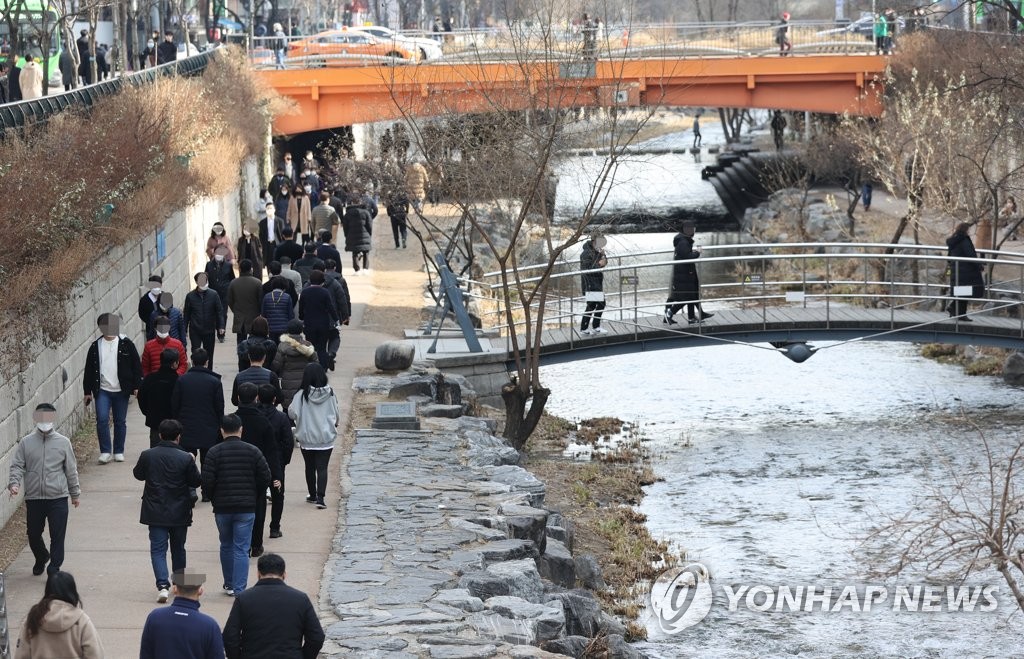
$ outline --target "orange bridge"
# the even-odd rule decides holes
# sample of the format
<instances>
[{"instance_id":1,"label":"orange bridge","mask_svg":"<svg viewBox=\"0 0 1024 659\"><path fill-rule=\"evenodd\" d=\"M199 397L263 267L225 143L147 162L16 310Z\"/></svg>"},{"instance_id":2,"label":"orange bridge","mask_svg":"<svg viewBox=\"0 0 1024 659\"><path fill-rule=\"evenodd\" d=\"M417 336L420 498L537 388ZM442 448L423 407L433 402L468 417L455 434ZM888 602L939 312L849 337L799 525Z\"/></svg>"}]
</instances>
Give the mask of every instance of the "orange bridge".
<instances>
[{"instance_id":1,"label":"orange bridge","mask_svg":"<svg viewBox=\"0 0 1024 659\"><path fill-rule=\"evenodd\" d=\"M356 66L260 71L261 75L280 93L295 100L299 111L276 119L273 130L282 135L399 118L405 115L427 116L535 108L667 106L757 108L878 116L882 111L881 80L887 60L879 55L836 55L777 57L639 58L537 62L468 62L389 66Z\"/></svg>"}]
</instances>

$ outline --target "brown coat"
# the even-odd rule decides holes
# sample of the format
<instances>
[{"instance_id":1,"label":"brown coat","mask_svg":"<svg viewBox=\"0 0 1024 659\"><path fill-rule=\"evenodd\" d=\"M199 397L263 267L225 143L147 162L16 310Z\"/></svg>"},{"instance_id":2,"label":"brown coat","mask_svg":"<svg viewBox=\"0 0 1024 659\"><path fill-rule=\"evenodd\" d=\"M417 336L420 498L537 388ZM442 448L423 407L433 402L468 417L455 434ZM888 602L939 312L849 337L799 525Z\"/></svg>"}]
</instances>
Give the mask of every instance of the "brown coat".
<instances>
[{"instance_id":1,"label":"brown coat","mask_svg":"<svg viewBox=\"0 0 1024 659\"><path fill-rule=\"evenodd\" d=\"M288 204L288 215L287 220L293 229L297 234L310 234L312 214L311 203L307 195L296 195L290 196Z\"/></svg>"},{"instance_id":2,"label":"brown coat","mask_svg":"<svg viewBox=\"0 0 1024 659\"><path fill-rule=\"evenodd\" d=\"M50 601L49 610L44 617L39 631L33 638L28 638L27 629L24 624L14 653L14 659L49 659L77 657L83 659L103 659L105 655L104 650L93 624L83 610L68 603L58 600Z\"/></svg>"},{"instance_id":3,"label":"brown coat","mask_svg":"<svg viewBox=\"0 0 1024 659\"><path fill-rule=\"evenodd\" d=\"M417 162L413 162L406 167L405 176L406 190L410 199L418 200L422 201L426 195L426 188L428 184L429 178L426 168L421 164Z\"/></svg>"}]
</instances>

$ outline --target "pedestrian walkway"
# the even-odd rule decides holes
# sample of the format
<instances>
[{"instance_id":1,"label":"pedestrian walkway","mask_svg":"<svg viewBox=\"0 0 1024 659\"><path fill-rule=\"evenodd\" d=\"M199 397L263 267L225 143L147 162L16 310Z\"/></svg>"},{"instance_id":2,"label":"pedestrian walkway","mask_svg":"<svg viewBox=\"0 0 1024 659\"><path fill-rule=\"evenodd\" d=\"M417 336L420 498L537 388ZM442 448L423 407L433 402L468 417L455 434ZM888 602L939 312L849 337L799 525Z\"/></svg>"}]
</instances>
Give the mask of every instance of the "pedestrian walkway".
<instances>
[{"instance_id":1,"label":"pedestrian walkway","mask_svg":"<svg viewBox=\"0 0 1024 659\"><path fill-rule=\"evenodd\" d=\"M142 484L131 473L141 451L150 446L144 419L133 400L129 413L125 463L96 464L95 453L87 463L79 465L82 489L81 506L70 511L64 569L75 576L84 607L97 628L109 658L137 657L142 627L149 612L159 605L150 562L148 528L139 523ZM340 478L347 452L336 449L332 455L326 511L305 503L306 494L302 456L296 451L286 471L286 496L282 524L283 538L264 540L265 551L281 554L287 562L288 583L310 595L318 603L322 576L339 522ZM341 411L340 433L346 433L353 394L352 381L357 370L373 365L375 346L394 337L359 329L366 302L374 298L374 275L347 278L353 301L353 316L350 326L342 329L342 345L335 372L330 373L330 383L338 395ZM186 546L189 567L207 575L205 595L201 598L202 610L224 625L234 599L222 593L218 538L210 503L197 503ZM16 639L28 610L43 594L45 576L32 577L33 556L27 546L6 571L6 597L12 644ZM227 399L237 370L234 337L229 334L226 343L216 345L214 369L222 375ZM251 559L249 585L256 582L256 559ZM325 628L334 615L321 607ZM382 216L377 225L383 227L388 218ZM226 412L236 409L226 400ZM335 447L344 446L341 435Z\"/></svg>"}]
</instances>

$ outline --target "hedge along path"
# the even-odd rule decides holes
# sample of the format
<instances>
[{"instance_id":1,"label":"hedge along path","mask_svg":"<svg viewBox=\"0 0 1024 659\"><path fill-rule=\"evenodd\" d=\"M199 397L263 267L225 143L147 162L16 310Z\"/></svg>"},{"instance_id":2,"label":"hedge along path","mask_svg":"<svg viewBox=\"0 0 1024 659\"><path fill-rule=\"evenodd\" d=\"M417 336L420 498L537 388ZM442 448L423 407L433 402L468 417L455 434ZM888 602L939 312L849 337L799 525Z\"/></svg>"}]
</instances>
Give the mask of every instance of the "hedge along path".
<instances>
[{"instance_id":1,"label":"hedge along path","mask_svg":"<svg viewBox=\"0 0 1024 659\"><path fill-rule=\"evenodd\" d=\"M6 211L0 217L0 280L4 293L0 298L0 372L8 375L27 365L38 349L59 344L68 332L68 301L82 272L110 247L134 241L163 224L166 217L201 197L222 195L237 184L239 162L262 151L272 118L291 107L252 72L240 51L229 47L223 56L215 59L200 78L162 78L149 85L129 88L88 108L60 113L46 123L0 141L0 195Z\"/></svg>"}]
</instances>

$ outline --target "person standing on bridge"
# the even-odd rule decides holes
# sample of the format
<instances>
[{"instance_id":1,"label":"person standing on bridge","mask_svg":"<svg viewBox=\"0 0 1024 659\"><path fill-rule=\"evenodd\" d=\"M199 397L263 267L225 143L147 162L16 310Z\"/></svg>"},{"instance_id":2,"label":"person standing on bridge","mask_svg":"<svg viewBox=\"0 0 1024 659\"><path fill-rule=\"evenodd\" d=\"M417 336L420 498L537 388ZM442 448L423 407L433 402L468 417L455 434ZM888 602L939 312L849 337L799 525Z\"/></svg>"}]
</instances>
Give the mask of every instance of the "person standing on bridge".
<instances>
[{"instance_id":1,"label":"person standing on bridge","mask_svg":"<svg viewBox=\"0 0 1024 659\"><path fill-rule=\"evenodd\" d=\"M273 27L274 33L274 37L271 41L272 48L275 58L275 69L285 69L284 61L287 45L287 37L280 23L274 23Z\"/></svg>"},{"instance_id":2,"label":"person standing on bridge","mask_svg":"<svg viewBox=\"0 0 1024 659\"><path fill-rule=\"evenodd\" d=\"M953 299L947 307L951 317L955 317L964 322L973 322L967 315L967 297L983 298L985 288L982 263L956 260L949 263L950 276L950 295ZM972 240L968 233L972 224L967 222L961 222L956 225L954 232L946 241L948 249L948 256L955 257L977 259L978 255ZM963 295L965 287L971 287L970 295Z\"/></svg>"},{"instance_id":3,"label":"person standing on bridge","mask_svg":"<svg viewBox=\"0 0 1024 659\"><path fill-rule=\"evenodd\" d=\"M790 14L784 11L781 15L781 19L775 31L775 41L780 49L780 56L784 56L791 52L792 45L789 36L789 26Z\"/></svg>"},{"instance_id":4,"label":"person standing on bridge","mask_svg":"<svg viewBox=\"0 0 1024 659\"><path fill-rule=\"evenodd\" d=\"M605 307L605 302L603 290L603 273L597 270L606 266L607 262L607 257L604 251L607 240L604 236L595 232L583 246L580 257L582 291L585 297L586 305L581 322L581 334L606 334L607 330L601 327L602 314Z\"/></svg>"},{"instance_id":5,"label":"person standing on bridge","mask_svg":"<svg viewBox=\"0 0 1024 659\"><path fill-rule=\"evenodd\" d=\"M884 14L876 14L874 18L873 31L875 42L876 55L887 54L888 24Z\"/></svg>"},{"instance_id":6,"label":"person standing on bridge","mask_svg":"<svg viewBox=\"0 0 1024 659\"><path fill-rule=\"evenodd\" d=\"M695 262L701 255L701 246L693 246L696 227L694 221L688 220L683 223L682 231L674 237L674 258L676 262L673 266L670 295L667 302L662 323L671 325L678 324L672 318L685 306L687 307L688 321L692 323L699 323L715 314L703 312L700 306L700 285Z\"/></svg>"}]
</instances>

